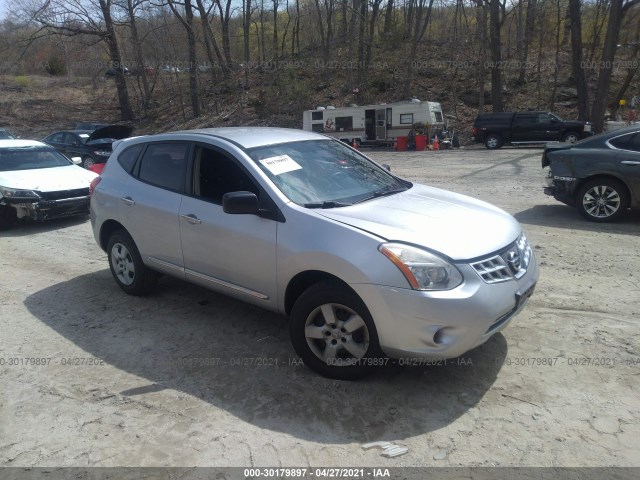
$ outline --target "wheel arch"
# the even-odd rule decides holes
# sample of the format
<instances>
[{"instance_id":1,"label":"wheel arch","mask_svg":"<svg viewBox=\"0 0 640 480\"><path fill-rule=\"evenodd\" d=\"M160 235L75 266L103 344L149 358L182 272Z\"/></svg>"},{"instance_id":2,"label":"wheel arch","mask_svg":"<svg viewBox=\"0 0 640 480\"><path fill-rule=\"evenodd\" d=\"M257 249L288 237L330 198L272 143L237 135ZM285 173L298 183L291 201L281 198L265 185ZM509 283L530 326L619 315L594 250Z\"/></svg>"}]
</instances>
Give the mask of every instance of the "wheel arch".
<instances>
[{"instance_id":1,"label":"wheel arch","mask_svg":"<svg viewBox=\"0 0 640 480\"><path fill-rule=\"evenodd\" d=\"M296 274L288 283L285 291L284 300L284 308L286 315L290 314L294 304L303 292L313 285L322 282L332 282L344 287L357 295L357 293L344 281L338 277L327 272L316 270L308 270Z\"/></svg>"},{"instance_id":2,"label":"wheel arch","mask_svg":"<svg viewBox=\"0 0 640 480\"><path fill-rule=\"evenodd\" d=\"M117 221L112 219L105 221L101 227L100 232L99 239L100 247L106 252L109 239L112 233L118 230L123 230L129 233L124 226Z\"/></svg>"}]
</instances>

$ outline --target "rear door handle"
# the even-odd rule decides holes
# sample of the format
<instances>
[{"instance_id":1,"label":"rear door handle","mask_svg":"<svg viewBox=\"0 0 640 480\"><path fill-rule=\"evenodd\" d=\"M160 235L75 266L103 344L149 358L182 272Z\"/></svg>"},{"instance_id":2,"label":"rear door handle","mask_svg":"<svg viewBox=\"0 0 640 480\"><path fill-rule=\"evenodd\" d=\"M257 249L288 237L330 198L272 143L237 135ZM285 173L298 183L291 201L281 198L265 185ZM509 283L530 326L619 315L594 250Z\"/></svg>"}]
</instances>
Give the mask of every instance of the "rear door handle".
<instances>
[{"instance_id":1,"label":"rear door handle","mask_svg":"<svg viewBox=\"0 0 640 480\"><path fill-rule=\"evenodd\" d=\"M135 203L135 202L132 198L127 196L128 197L122 197L121 200L122 201L126 204L130 206L134 205Z\"/></svg>"},{"instance_id":2,"label":"rear door handle","mask_svg":"<svg viewBox=\"0 0 640 480\"><path fill-rule=\"evenodd\" d=\"M640 161L623 161L620 163L627 165L631 165L633 166L640 165Z\"/></svg>"},{"instance_id":3,"label":"rear door handle","mask_svg":"<svg viewBox=\"0 0 640 480\"><path fill-rule=\"evenodd\" d=\"M188 222L195 225L197 224L201 224L202 223L201 221L196 215L192 214L182 214L181 217L185 219Z\"/></svg>"}]
</instances>

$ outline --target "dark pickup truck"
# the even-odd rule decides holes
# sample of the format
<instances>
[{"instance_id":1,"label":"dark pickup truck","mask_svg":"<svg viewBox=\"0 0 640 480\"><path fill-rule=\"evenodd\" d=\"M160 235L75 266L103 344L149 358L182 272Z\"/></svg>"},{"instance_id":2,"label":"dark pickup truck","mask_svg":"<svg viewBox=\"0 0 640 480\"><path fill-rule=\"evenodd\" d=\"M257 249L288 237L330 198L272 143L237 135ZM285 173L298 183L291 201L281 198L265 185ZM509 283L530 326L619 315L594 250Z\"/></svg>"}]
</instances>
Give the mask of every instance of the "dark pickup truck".
<instances>
[{"instance_id":1,"label":"dark pickup truck","mask_svg":"<svg viewBox=\"0 0 640 480\"><path fill-rule=\"evenodd\" d=\"M472 137L475 142L482 143L489 149L496 149L505 144L526 144L545 143L555 141L569 142L573 143L592 134L591 123L581 121L566 121L549 112L501 112L480 114L475 120L472 131Z\"/></svg>"}]
</instances>

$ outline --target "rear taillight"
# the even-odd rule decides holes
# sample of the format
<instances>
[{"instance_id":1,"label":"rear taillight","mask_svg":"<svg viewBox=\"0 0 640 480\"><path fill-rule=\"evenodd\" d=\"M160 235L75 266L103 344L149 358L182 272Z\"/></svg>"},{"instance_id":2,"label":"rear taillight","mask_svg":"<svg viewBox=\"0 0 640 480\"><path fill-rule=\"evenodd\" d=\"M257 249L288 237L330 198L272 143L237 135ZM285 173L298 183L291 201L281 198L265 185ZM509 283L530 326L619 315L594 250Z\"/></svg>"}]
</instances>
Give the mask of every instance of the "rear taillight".
<instances>
[{"instance_id":1,"label":"rear taillight","mask_svg":"<svg viewBox=\"0 0 640 480\"><path fill-rule=\"evenodd\" d=\"M93 193L96 187L97 187L101 180L101 178L100 176L96 176L91 182L89 188L89 195L90 197Z\"/></svg>"},{"instance_id":2,"label":"rear taillight","mask_svg":"<svg viewBox=\"0 0 640 480\"><path fill-rule=\"evenodd\" d=\"M473 127L472 130L472 136L477 136L477 133L478 131L476 127Z\"/></svg>"}]
</instances>

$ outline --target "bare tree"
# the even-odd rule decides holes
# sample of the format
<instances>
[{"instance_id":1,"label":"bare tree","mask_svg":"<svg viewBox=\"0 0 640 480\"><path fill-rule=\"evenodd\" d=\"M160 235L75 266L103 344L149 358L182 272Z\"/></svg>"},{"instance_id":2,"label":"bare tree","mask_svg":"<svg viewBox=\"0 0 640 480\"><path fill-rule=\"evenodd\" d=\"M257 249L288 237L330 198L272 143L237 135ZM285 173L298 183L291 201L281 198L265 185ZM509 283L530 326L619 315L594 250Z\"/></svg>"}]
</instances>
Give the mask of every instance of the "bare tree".
<instances>
[{"instance_id":1,"label":"bare tree","mask_svg":"<svg viewBox=\"0 0 640 480\"><path fill-rule=\"evenodd\" d=\"M572 74L575 79L578 99L578 119L583 120L588 120L588 87L585 73L582 38L581 7L581 0L569 0L569 7L571 35L572 55Z\"/></svg>"},{"instance_id":2,"label":"bare tree","mask_svg":"<svg viewBox=\"0 0 640 480\"><path fill-rule=\"evenodd\" d=\"M403 90L405 96L409 96L413 80L414 70L414 66L419 43L421 42L431 19L431 16L434 0L416 0L414 24L414 33L411 44L411 50L406 62L406 66L405 81Z\"/></svg>"},{"instance_id":3,"label":"bare tree","mask_svg":"<svg viewBox=\"0 0 640 480\"><path fill-rule=\"evenodd\" d=\"M591 117L594 127L595 132L599 133L603 130L605 113L607 106L608 96L620 27L622 23L623 16L633 5L637 4L639 0L611 0L611 4L607 28L600 63L600 68L596 85L595 96L592 108Z\"/></svg>"},{"instance_id":4,"label":"bare tree","mask_svg":"<svg viewBox=\"0 0 640 480\"><path fill-rule=\"evenodd\" d=\"M111 11L112 7L112 0L98 0L97 5L94 0L87 2L80 0L47 0L43 3L36 4L31 14L31 18L49 31L53 33L69 36L88 35L97 38L106 43L115 71L115 81L122 120L128 121L133 119L134 115L131 107L126 80L124 76L123 63Z\"/></svg>"},{"instance_id":5,"label":"bare tree","mask_svg":"<svg viewBox=\"0 0 640 480\"><path fill-rule=\"evenodd\" d=\"M181 4L173 0L168 0L168 4L177 19L178 19L185 29L187 36L189 67L189 93L191 101L192 113L194 117L200 117L200 105L198 88L197 83L197 72L196 39L194 29L194 19L193 8L191 0L186 0ZM184 18L180 10L179 6L184 7Z\"/></svg>"}]
</instances>

